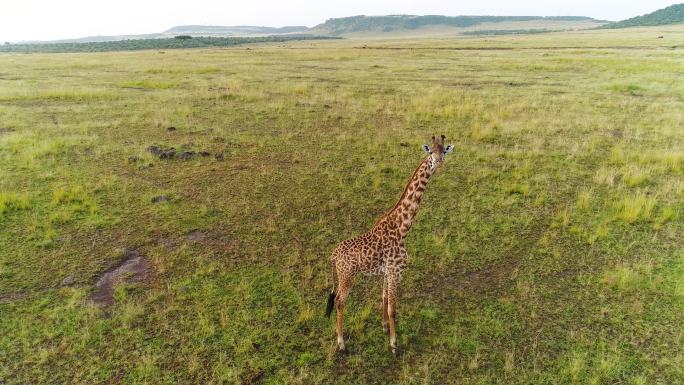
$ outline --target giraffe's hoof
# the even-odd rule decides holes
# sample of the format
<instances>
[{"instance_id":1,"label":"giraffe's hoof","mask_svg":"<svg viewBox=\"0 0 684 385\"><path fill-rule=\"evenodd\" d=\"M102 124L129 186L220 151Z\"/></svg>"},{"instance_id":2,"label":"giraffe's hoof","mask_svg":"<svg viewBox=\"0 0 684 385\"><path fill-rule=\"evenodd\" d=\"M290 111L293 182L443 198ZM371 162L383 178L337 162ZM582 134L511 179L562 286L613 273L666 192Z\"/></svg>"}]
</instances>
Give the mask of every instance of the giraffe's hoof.
<instances>
[{"instance_id":1,"label":"giraffe's hoof","mask_svg":"<svg viewBox=\"0 0 684 385\"><path fill-rule=\"evenodd\" d=\"M399 351L397 347L391 347L392 353L395 357L398 357L399 355Z\"/></svg>"},{"instance_id":2,"label":"giraffe's hoof","mask_svg":"<svg viewBox=\"0 0 684 385\"><path fill-rule=\"evenodd\" d=\"M346 353L346 347L343 341L342 342L338 342L338 349L339 353Z\"/></svg>"}]
</instances>

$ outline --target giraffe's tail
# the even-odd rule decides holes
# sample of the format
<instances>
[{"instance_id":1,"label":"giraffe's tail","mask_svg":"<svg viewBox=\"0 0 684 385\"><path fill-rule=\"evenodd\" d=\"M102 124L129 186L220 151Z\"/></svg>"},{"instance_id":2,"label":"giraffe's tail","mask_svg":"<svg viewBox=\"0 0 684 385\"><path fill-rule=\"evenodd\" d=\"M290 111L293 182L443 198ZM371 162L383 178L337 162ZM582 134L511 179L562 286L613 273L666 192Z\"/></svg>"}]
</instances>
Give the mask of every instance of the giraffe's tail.
<instances>
[{"instance_id":1,"label":"giraffe's tail","mask_svg":"<svg viewBox=\"0 0 684 385\"><path fill-rule=\"evenodd\" d=\"M328 298L325 316L329 318L331 314L334 307L334 303L336 295L335 291L334 290L329 294Z\"/></svg>"},{"instance_id":2,"label":"giraffe's tail","mask_svg":"<svg viewBox=\"0 0 684 385\"><path fill-rule=\"evenodd\" d=\"M336 296L335 285L335 271L336 273L335 265L334 260L335 262L334 252L333 255L333 263L331 264L332 276L331 276L333 284L333 287L328 297L327 305L326 310L326 317L329 318L333 310Z\"/></svg>"}]
</instances>

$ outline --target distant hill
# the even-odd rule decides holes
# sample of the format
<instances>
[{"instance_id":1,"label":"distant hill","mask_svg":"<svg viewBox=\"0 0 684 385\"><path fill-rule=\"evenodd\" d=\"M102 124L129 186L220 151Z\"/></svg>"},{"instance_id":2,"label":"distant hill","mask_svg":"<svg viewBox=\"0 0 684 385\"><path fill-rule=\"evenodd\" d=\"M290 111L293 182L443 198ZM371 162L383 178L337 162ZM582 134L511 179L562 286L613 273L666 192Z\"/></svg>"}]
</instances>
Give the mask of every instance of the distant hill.
<instances>
[{"instance_id":1,"label":"distant hill","mask_svg":"<svg viewBox=\"0 0 684 385\"><path fill-rule=\"evenodd\" d=\"M175 35L182 34L194 35L198 34L205 35L234 35L275 34L303 33L308 31L309 28L305 26L289 26L277 28L278 27L250 26L217 26L195 25L187 25L183 26L178 26L171 28L162 34L171 34Z\"/></svg>"},{"instance_id":2,"label":"distant hill","mask_svg":"<svg viewBox=\"0 0 684 385\"><path fill-rule=\"evenodd\" d=\"M601 28L624 28L642 26L652 26L684 23L684 3L680 3L655 11L651 13L602 26Z\"/></svg>"},{"instance_id":3,"label":"distant hill","mask_svg":"<svg viewBox=\"0 0 684 385\"><path fill-rule=\"evenodd\" d=\"M338 35L360 32L390 32L404 30L412 30L432 26L444 26L462 28L469 27L484 23L524 22L529 21L552 21L556 22L563 21L580 21L600 23L606 23L604 21L582 16L552 16L548 17L536 16L452 16L430 15L423 16L407 15L367 16L360 16L327 19L325 23L312 27L312 33Z\"/></svg>"},{"instance_id":4,"label":"distant hill","mask_svg":"<svg viewBox=\"0 0 684 385\"><path fill-rule=\"evenodd\" d=\"M593 28L609 22L582 16L454 16L428 15L424 16L406 15L389 15L387 16L356 16L330 19L312 28L301 26L269 27L263 26L236 26L190 25L175 26L163 32L140 35L90 36L81 38L46 41L23 41L16 44L61 44L111 42L127 40L154 39L166 39L181 35L196 37L249 37L284 36L299 34L338 36L361 33L389 33L401 37L407 33L426 32L433 35L446 33L459 34L486 34L482 32L472 32L479 29L495 33L522 33L526 31L533 33L564 30Z\"/></svg>"},{"instance_id":5,"label":"distant hill","mask_svg":"<svg viewBox=\"0 0 684 385\"><path fill-rule=\"evenodd\" d=\"M127 40L152 39L161 39L172 38L177 35L187 35L195 37L244 37L267 36L294 34L303 34L310 30L305 26L268 27L260 26L219 26L197 25L185 25L183 26L175 26L163 32L158 33L135 35L99 36L90 36L73 39L67 39L47 41L27 41L19 42L19 44L41 44L64 43L84 43L109 42Z\"/></svg>"}]
</instances>

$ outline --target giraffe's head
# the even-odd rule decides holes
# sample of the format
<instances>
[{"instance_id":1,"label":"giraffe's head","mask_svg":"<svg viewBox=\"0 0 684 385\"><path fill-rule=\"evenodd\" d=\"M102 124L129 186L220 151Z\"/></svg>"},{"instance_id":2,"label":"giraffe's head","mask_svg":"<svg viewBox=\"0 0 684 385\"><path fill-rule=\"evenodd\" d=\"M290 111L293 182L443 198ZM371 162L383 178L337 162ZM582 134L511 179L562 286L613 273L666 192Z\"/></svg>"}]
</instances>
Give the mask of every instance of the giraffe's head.
<instances>
[{"instance_id":1,"label":"giraffe's head","mask_svg":"<svg viewBox=\"0 0 684 385\"><path fill-rule=\"evenodd\" d=\"M430 169L433 171L440 165L443 163L445 156L453 150L454 146L452 144L444 145L445 136L441 134L441 140L436 139L434 135L432 138L432 146L425 144L422 146L425 152L426 152L430 155L428 159Z\"/></svg>"}]
</instances>

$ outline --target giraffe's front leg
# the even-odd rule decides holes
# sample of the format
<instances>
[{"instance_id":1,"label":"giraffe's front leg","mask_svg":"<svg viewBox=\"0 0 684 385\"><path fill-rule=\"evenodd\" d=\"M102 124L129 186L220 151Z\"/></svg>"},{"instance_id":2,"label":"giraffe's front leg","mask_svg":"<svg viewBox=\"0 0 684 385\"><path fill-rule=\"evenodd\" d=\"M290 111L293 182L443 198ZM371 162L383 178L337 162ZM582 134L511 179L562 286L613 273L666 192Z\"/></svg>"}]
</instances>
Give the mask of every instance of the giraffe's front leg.
<instances>
[{"instance_id":1,"label":"giraffe's front leg","mask_svg":"<svg viewBox=\"0 0 684 385\"><path fill-rule=\"evenodd\" d=\"M382 326L385 333L389 333L388 322L388 307L387 284L387 275L384 275L383 278L382 304Z\"/></svg>"},{"instance_id":2,"label":"giraffe's front leg","mask_svg":"<svg viewBox=\"0 0 684 385\"><path fill-rule=\"evenodd\" d=\"M397 286L398 288L399 275L397 272L392 274L388 274L387 279L387 302L388 300L387 310L389 322L389 328L390 346L393 354L397 356L397 350L396 333L395 326L396 308Z\"/></svg>"}]
</instances>

